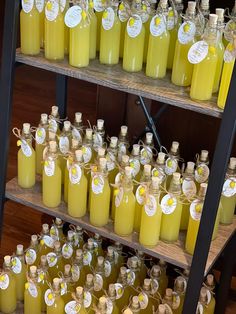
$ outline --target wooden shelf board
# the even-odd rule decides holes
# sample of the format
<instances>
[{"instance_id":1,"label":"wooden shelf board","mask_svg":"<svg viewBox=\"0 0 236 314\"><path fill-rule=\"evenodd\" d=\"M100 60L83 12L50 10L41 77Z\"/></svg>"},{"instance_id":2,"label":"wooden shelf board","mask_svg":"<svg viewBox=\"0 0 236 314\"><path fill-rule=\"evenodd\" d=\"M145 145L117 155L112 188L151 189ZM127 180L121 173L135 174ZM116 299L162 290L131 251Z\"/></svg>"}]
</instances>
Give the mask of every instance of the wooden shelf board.
<instances>
[{"instance_id":1,"label":"wooden shelf board","mask_svg":"<svg viewBox=\"0 0 236 314\"><path fill-rule=\"evenodd\" d=\"M98 233L104 237L108 238L115 241L118 241L123 244L137 250L141 250L153 257L164 259L165 261L182 268L188 268L191 266L192 256L188 254L184 251L184 243L185 237L184 233L180 233L179 241L174 244L168 244L161 241L158 244L155 248L148 248L144 247L138 243L138 235L135 233L128 237L121 237L115 234L113 230L113 223L111 222L106 226L101 228L93 226L89 223L89 217L87 216L80 219L71 217L67 213L67 209L66 205L63 201L60 206L56 208L49 208L44 206L42 202L41 189L41 183L39 179L32 189L23 189L18 186L16 177L7 183L6 188L6 198L33 208L41 212L60 218L65 221L69 222L76 225L79 225L86 230ZM226 226L220 225L219 230L218 237L212 242L205 271L205 274L207 274L221 253L228 241L235 231L236 227L236 216L232 225Z\"/></svg>"},{"instance_id":2,"label":"wooden shelf board","mask_svg":"<svg viewBox=\"0 0 236 314\"><path fill-rule=\"evenodd\" d=\"M100 64L98 59L91 61L89 66L85 68L76 68L69 65L67 59L62 62L52 62L45 59L42 52L37 56L31 56L23 55L18 48L16 54L16 61L28 65L82 80L125 92L144 97L181 108L216 117L222 117L222 110L216 106L216 96L213 97L211 101L202 102L191 100L189 96L189 88L183 88L173 85L170 81L170 73L163 79L153 79L146 77L143 71L136 73L131 73L125 72L120 64L113 66L108 66Z\"/></svg>"}]
</instances>

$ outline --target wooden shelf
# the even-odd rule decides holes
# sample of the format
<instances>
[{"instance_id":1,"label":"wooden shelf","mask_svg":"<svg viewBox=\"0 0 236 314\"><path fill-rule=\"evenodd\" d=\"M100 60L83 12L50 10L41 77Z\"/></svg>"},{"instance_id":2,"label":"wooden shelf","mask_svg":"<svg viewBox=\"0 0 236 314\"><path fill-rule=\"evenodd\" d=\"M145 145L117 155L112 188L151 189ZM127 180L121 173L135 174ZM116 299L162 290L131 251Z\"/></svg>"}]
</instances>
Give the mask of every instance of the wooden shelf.
<instances>
[{"instance_id":1,"label":"wooden shelf","mask_svg":"<svg viewBox=\"0 0 236 314\"><path fill-rule=\"evenodd\" d=\"M16 61L28 65L82 80L125 92L144 97L181 108L216 117L222 117L222 110L216 106L216 96L213 97L211 101L204 102L194 101L189 98L189 88L184 88L178 87L170 83L170 73L168 73L166 78L157 80L146 77L143 71L134 74L123 71L121 64L111 66L101 65L97 59L90 62L89 66L85 68L75 68L69 65L67 60L60 62L52 62L45 59L42 52L38 57L23 55L18 48L16 54Z\"/></svg>"},{"instance_id":2,"label":"wooden shelf","mask_svg":"<svg viewBox=\"0 0 236 314\"><path fill-rule=\"evenodd\" d=\"M33 208L41 212L60 218L65 221L69 222L76 225L79 225L86 230L98 233L103 236L112 240L118 241L124 245L131 247L134 249L141 250L153 257L160 258L172 264L182 268L189 268L193 257L184 251L185 234L181 233L178 243L172 244L168 244L161 241L159 243L155 248L145 248L138 243L138 237L136 233L128 237L121 237L115 234L113 230L113 225L111 221L107 226L100 228L92 226L89 222L88 216L86 216L81 219L73 218L67 214L67 208L64 202L57 208L52 209L44 206L42 202L41 191L41 182L38 180L34 188L28 189L23 189L18 186L16 177L7 183L6 188L6 198ZM234 223L228 226L220 226L218 237L212 242L208 257L207 264L205 271L205 274L207 274L219 256L236 229L236 216L234 219Z\"/></svg>"}]
</instances>

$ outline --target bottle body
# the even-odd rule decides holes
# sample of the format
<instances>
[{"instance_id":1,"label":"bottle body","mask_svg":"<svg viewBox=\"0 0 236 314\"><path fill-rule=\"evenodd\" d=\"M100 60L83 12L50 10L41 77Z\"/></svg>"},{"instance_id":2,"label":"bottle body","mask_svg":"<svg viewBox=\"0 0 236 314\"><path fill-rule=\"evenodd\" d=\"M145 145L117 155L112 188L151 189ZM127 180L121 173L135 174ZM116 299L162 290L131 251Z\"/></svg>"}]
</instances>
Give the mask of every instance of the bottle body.
<instances>
[{"instance_id":1,"label":"bottle body","mask_svg":"<svg viewBox=\"0 0 236 314\"><path fill-rule=\"evenodd\" d=\"M42 294L40 287L34 283L28 283L30 282L26 283L26 286L24 294L24 314L31 314L33 308L33 313L36 314L41 314L42 310L41 305L41 298L42 300L41 292Z\"/></svg>"},{"instance_id":2,"label":"bottle body","mask_svg":"<svg viewBox=\"0 0 236 314\"><path fill-rule=\"evenodd\" d=\"M35 144L36 161L36 173L40 175L42 175L43 165L43 153L45 146L45 145L37 143L37 140Z\"/></svg>"},{"instance_id":3,"label":"bottle body","mask_svg":"<svg viewBox=\"0 0 236 314\"><path fill-rule=\"evenodd\" d=\"M223 43L222 40L220 40L217 46L217 57L218 57L216 69L214 81L213 88L213 93L214 93L218 92L219 88L220 81L222 72L224 58L224 54L225 48Z\"/></svg>"},{"instance_id":4,"label":"bottle body","mask_svg":"<svg viewBox=\"0 0 236 314\"><path fill-rule=\"evenodd\" d=\"M177 32L178 34L177 28L177 24L175 27L169 30L170 38L169 49L167 63L167 69L169 69L171 70L173 66L173 63L175 51L175 47L177 39Z\"/></svg>"},{"instance_id":5,"label":"bottle body","mask_svg":"<svg viewBox=\"0 0 236 314\"><path fill-rule=\"evenodd\" d=\"M226 224L231 224L233 221L234 214L236 202L236 195L230 196L232 197L227 197L223 195L221 197L222 211L221 209L220 223L223 224L228 225Z\"/></svg>"},{"instance_id":6,"label":"bottle body","mask_svg":"<svg viewBox=\"0 0 236 314\"><path fill-rule=\"evenodd\" d=\"M31 144L22 143L21 149L18 152L18 183L20 187L25 188L29 188L34 187L36 178L35 179L36 173L36 157L35 152Z\"/></svg>"},{"instance_id":7,"label":"bottle body","mask_svg":"<svg viewBox=\"0 0 236 314\"><path fill-rule=\"evenodd\" d=\"M47 306L47 310L46 313L49 314L63 314L64 312L64 306L65 306L64 302L62 298L58 293L55 297L55 301L54 301L53 305L49 306Z\"/></svg>"},{"instance_id":8,"label":"bottle body","mask_svg":"<svg viewBox=\"0 0 236 314\"><path fill-rule=\"evenodd\" d=\"M89 51L89 58L91 59L95 59L96 57L96 50L97 32L97 17L92 8L90 11L90 34Z\"/></svg>"},{"instance_id":9,"label":"bottle body","mask_svg":"<svg viewBox=\"0 0 236 314\"><path fill-rule=\"evenodd\" d=\"M17 300L19 301L23 301L24 299L24 292L26 280L26 273L27 269L26 265L22 260L21 263L21 268L20 272L14 273L15 280L16 284L16 292Z\"/></svg>"},{"instance_id":10,"label":"bottle body","mask_svg":"<svg viewBox=\"0 0 236 314\"><path fill-rule=\"evenodd\" d=\"M1 288L0 293L0 300L1 312L5 313L6 314L11 313L15 311L17 306L16 289L16 282L14 277L12 273L10 272L8 272L3 275L6 279L6 275L8 277L8 281L9 281L8 285L5 285L4 289Z\"/></svg>"},{"instance_id":11,"label":"bottle body","mask_svg":"<svg viewBox=\"0 0 236 314\"><path fill-rule=\"evenodd\" d=\"M189 211L190 203L189 205L187 198L186 200L185 198L184 203L182 207L182 213L181 217L180 230L187 230L188 226L189 218Z\"/></svg>"}]
</instances>

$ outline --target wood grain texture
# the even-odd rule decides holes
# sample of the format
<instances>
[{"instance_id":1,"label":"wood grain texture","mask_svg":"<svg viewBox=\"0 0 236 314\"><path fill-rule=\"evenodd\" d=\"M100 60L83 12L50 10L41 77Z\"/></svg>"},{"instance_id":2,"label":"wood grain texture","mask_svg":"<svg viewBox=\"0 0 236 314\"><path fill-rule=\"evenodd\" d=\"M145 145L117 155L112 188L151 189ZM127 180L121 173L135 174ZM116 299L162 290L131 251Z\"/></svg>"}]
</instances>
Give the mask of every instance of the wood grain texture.
<instances>
[{"instance_id":1,"label":"wood grain texture","mask_svg":"<svg viewBox=\"0 0 236 314\"><path fill-rule=\"evenodd\" d=\"M139 244L137 234L135 233L128 237L121 237L115 234L113 230L113 223L109 222L107 226L100 228L90 225L88 215L80 219L74 218L68 215L66 203L62 202L60 206L52 209L44 206L42 202L41 185L40 179L38 180L34 188L30 189L23 189L18 186L16 177L7 183L6 196L9 199L24 205L29 206L41 212L57 217L74 224L79 225L86 230L99 233L103 236L112 240L121 242L123 244L138 250L141 250L154 257L163 259L168 262L179 267L184 268L190 267L192 258L191 255L187 254L184 249L185 237L184 233L181 233L178 242L174 244L168 244L161 241L159 243L155 248L145 248ZM233 224L228 226L220 226L218 236L212 243L210 249L205 272L207 274L221 253L227 242L235 231L236 223L236 217Z\"/></svg>"},{"instance_id":2,"label":"wood grain texture","mask_svg":"<svg viewBox=\"0 0 236 314\"><path fill-rule=\"evenodd\" d=\"M16 56L17 61L31 66L62 74L82 80L121 91L140 96L185 109L216 117L222 117L222 111L216 105L216 97L213 97L211 101L205 102L194 101L189 98L189 89L178 87L170 83L170 73L168 73L165 79L157 80L146 77L143 72L133 73L129 73L122 70L121 64L110 67L105 65L101 65L98 60L91 61L89 66L85 68L75 68L69 65L66 59L62 62L52 62L45 59L42 52L39 56L28 56L21 54L20 49L17 49Z\"/></svg>"}]
</instances>

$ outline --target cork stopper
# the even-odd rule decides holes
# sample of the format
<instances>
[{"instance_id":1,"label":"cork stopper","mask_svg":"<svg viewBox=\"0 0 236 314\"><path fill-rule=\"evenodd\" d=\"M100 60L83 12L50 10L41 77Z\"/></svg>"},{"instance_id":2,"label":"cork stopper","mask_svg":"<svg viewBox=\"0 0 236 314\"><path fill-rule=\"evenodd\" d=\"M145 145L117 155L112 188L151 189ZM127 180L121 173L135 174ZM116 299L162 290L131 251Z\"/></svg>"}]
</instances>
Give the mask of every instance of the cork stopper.
<instances>
[{"instance_id":1,"label":"cork stopper","mask_svg":"<svg viewBox=\"0 0 236 314\"><path fill-rule=\"evenodd\" d=\"M61 245L59 241L55 241L54 243L54 247L56 251L59 251L61 247Z\"/></svg>"},{"instance_id":2,"label":"cork stopper","mask_svg":"<svg viewBox=\"0 0 236 314\"><path fill-rule=\"evenodd\" d=\"M129 156L127 155L122 155L122 163L124 164L128 164L129 160Z\"/></svg>"},{"instance_id":3,"label":"cork stopper","mask_svg":"<svg viewBox=\"0 0 236 314\"><path fill-rule=\"evenodd\" d=\"M133 167L132 169L132 167L126 166L125 169L125 175L129 178L133 177L132 176Z\"/></svg>"},{"instance_id":4,"label":"cork stopper","mask_svg":"<svg viewBox=\"0 0 236 314\"><path fill-rule=\"evenodd\" d=\"M94 131L90 128L87 128L86 131L86 138L90 140L92 140L93 132Z\"/></svg>"},{"instance_id":5,"label":"cork stopper","mask_svg":"<svg viewBox=\"0 0 236 314\"><path fill-rule=\"evenodd\" d=\"M73 230L69 230L67 234L67 237L68 241L73 241L74 237L74 231Z\"/></svg>"},{"instance_id":6,"label":"cork stopper","mask_svg":"<svg viewBox=\"0 0 236 314\"><path fill-rule=\"evenodd\" d=\"M83 154L82 150L76 150L75 153L76 158L77 162L82 162Z\"/></svg>"},{"instance_id":7,"label":"cork stopper","mask_svg":"<svg viewBox=\"0 0 236 314\"><path fill-rule=\"evenodd\" d=\"M31 275L35 276L37 273L37 267L35 266L30 266L30 271Z\"/></svg>"},{"instance_id":8,"label":"cork stopper","mask_svg":"<svg viewBox=\"0 0 236 314\"><path fill-rule=\"evenodd\" d=\"M190 173L190 174L194 173L195 163L193 162L187 162L187 163L186 173Z\"/></svg>"},{"instance_id":9,"label":"cork stopper","mask_svg":"<svg viewBox=\"0 0 236 314\"><path fill-rule=\"evenodd\" d=\"M132 268L137 268L138 266L138 261L137 257L133 256L133 258L132 256L130 260L131 264L130 263L131 267Z\"/></svg>"},{"instance_id":10,"label":"cork stopper","mask_svg":"<svg viewBox=\"0 0 236 314\"><path fill-rule=\"evenodd\" d=\"M80 297L83 296L83 287L79 286L80 287L76 287L76 296Z\"/></svg>"},{"instance_id":11,"label":"cork stopper","mask_svg":"<svg viewBox=\"0 0 236 314\"><path fill-rule=\"evenodd\" d=\"M72 149L76 149L78 147L79 143L78 139L72 138L72 139L71 143Z\"/></svg>"},{"instance_id":12,"label":"cork stopper","mask_svg":"<svg viewBox=\"0 0 236 314\"><path fill-rule=\"evenodd\" d=\"M138 296L133 296L132 301L132 307L135 308L139 308L139 300Z\"/></svg>"},{"instance_id":13,"label":"cork stopper","mask_svg":"<svg viewBox=\"0 0 236 314\"><path fill-rule=\"evenodd\" d=\"M75 115L75 122L77 123L81 123L82 121L82 113L80 112L76 112Z\"/></svg>"},{"instance_id":14,"label":"cork stopper","mask_svg":"<svg viewBox=\"0 0 236 314\"><path fill-rule=\"evenodd\" d=\"M159 277L161 274L161 269L159 265L154 265L152 268L152 273L154 277Z\"/></svg>"},{"instance_id":15,"label":"cork stopper","mask_svg":"<svg viewBox=\"0 0 236 314\"><path fill-rule=\"evenodd\" d=\"M152 187L155 189L158 189L161 182L161 179L158 177L152 177L151 179L152 183Z\"/></svg>"},{"instance_id":16,"label":"cork stopper","mask_svg":"<svg viewBox=\"0 0 236 314\"><path fill-rule=\"evenodd\" d=\"M151 285L151 279L147 278L145 279L144 280L144 287L147 291L150 287Z\"/></svg>"},{"instance_id":17,"label":"cork stopper","mask_svg":"<svg viewBox=\"0 0 236 314\"><path fill-rule=\"evenodd\" d=\"M165 293L166 297L170 297L168 298L172 297L173 291L172 289L168 288L167 288Z\"/></svg>"},{"instance_id":18,"label":"cork stopper","mask_svg":"<svg viewBox=\"0 0 236 314\"><path fill-rule=\"evenodd\" d=\"M53 285L54 289L58 291L59 289L60 291L60 287L61 279L57 278L54 278L53 281Z\"/></svg>"},{"instance_id":19,"label":"cork stopper","mask_svg":"<svg viewBox=\"0 0 236 314\"><path fill-rule=\"evenodd\" d=\"M201 9L206 10L210 9L209 8L209 0L201 0Z\"/></svg>"},{"instance_id":20,"label":"cork stopper","mask_svg":"<svg viewBox=\"0 0 236 314\"><path fill-rule=\"evenodd\" d=\"M153 134L151 132L147 132L149 133L146 133L146 144L151 144L153 140Z\"/></svg>"},{"instance_id":21,"label":"cork stopper","mask_svg":"<svg viewBox=\"0 0 236 314\"><path fill-rule=\"evenodd\" d=\"M202 287L200 293L200 301L205 302L207 299L207 289L204 287Z\"/></svg>"},{"instance_id":22,"label":"cork stopper","mask_svg":"<svg viewBox=\"0 0 236 314\"><path fill-rule=\"evenodd\" d=\"M28 123L24 123L23 126L23 133L27 135L28 134L30 134L30 129L31 125Z\"/></svg>"},{"instance_id":23,"label":"cork stopper","mask_svg":"<svg viewBox=\"0 0 236 314\"><path fill-rule=\"evenodd\" d=\"M111 138L110 147L112 148L116 148L118 143L118 138L114 136L112 137Z\"/></svg>"},{"instance_id":24,"label":"cork stopper","mask_svg":"<svg viewBox=\"0 0 236 314\"><path fill-rule=\"evenodd\" d=\"M133 148L132 154L135 156L139 156L140 152L140 145L136 144L135 145L134 143Z\"/></svg>"},{"instance_id":25,"label":"cork stopper","mask_svg":"<svg viewBox=\"0 0 236 314\"><path fill-rule=\"evenodd\" d=\"M235 170L236 168L236 158L232 157L231 156L229 164L229 168L232 170Z\"/></svg>"},{"instance_id":26,"label":"cork stopper","mask_svg":"<svg viewBox=\"0 0 236 314\"><path fill-rule=\"evenodd\" d=\"M41 262L41 266L46 266L47 264L47 259L46 255L42 255L40 259Z\"/></svg>"},{"instance_id":27,"label":"cork stopper","mask_svg":"<svg viewBox=\"0 0 236 314\"><path fill-rule=\"evenodd\" d=\"M216 27L218 18L219 17L215 14L209 14L209 26L212 27Z\"/></svg>"},{"instance_id":28,"label":"cork stopper","mask_svg":"<svg viewBox=\"0 0 236 314\"><path fill-rule=\"evenodd\" d=\"M178 291L184 291L185 287L185 280L182 276L178 276L175 281L175 286Z\"/></svg>"},{"instance_id":29,"label":"cork stopper","mask_svg":"<svg viewBox=\"0 0 236 314\"><path fill-rule=\"evenodd\" d=\"M56 141L56 133L49 131L49 141Z\"/></svg>"},{"instance_id":30,"label":"cork stopper","mask_svg":"<svg viewBox=\"0 0 236 314\"><path fill-rule=\"evenodd\" d=\"M177 153L179 148L179 142L175 141L172 142L171 151L173 153ZM189 3L192 1L188 2ZM194 1L193 3L195 3Z\"/></svg>"},{"instance_id":31,"label":"cork stopper","mask_svg":"<svg viewBox=\"0 0 236 314\"><path fill-rule=\"evenodd\" d=\"M160 267L165 268L166 266L166 262L162 259L160 259L159 262Z\"/></svg>"},{"instance_id":32,"label":"cork stopper","mask_svg":"<svg viewBox=\"0 0 236 314\"><path fill-rule=\"evenodd\" d=\"M98 130L102 130L104 126L104 120L102 119L98 119L97 122L97 128Z\"/></svg>"},{"instance_id":33,"label":"cork stopper","mask_svg":"<svg viewBox=\"0 0 236 314\"><path fill-rule=\"evenodd\" d=\"M209 154L207 150L202 150L201 152L201 156L200 157L201 161L205 162L205 160L206 162L208 158L208 154Z\"/></svg>"},{"instance_id":34,"label":"cork stopper","mask_svg":"<svg viewBox=\"0 0 236 314\"><path fill-rule=\"evenodd\" d=\"M102 256L98 256L97 260L98 266L102 266L104 263L104 257Z\"/></svg>"},{"instance_id":35,"label":"cork stopper","mask_svg":"<svg viewBox=\"0 0 236 314\"><path fill-rule=\"evenodd\" d=\"M224 14L225 10L222 8L216 8L215 12L218 17L218 22L224 22Z\"/></svg>"},{"instance_id":36,"label":"cork stopper","mask_svg":"<svg viewBox=\"0 0 236 314\"><path fill-rule=\"evenodd\" d=\"M57 117L58 113L58 106L52 106L51 110L51 114L53 117Z\"/></svg>"},{"instance_id":37,"label":"cork stopper","mask_svg":"<svg viewBox=\"0 0 236 314\"><path fill-rule=\"evenodd\" d=\"M97 241L99 241L101 238L100 234L96 233L94 235L94 239Z\"/></svg>"},{"instance_id":38,"label":"cork stopper","mask_svg":"<svg viewBox=\"0 0 236 314\"><path fill-rule=\"evenodd\" d=\"M208 185L207 183L201 183L200 186L199 192L199 196L204 197L205 197Z\"/></svg>"},{"instance_id":39,"label":"cork stopper","mask_svg":"<svg viewBox=\"0 0 236 314\"><path fill-rule=\"evenodd\" d=\"M160 0L159 5L161 8L165 9L167 7L168 1L169 0Z\"/></svg>"},{"instance_id":40,"label":"cork stopper","mask_svg":"<svg viewBox=\"0 0 236 314\"><path fill-rule=\"evenodd\" d=\"M56 217L55 222L55 223L57 226L61 226L63 222L62 221L60 218Z\"/></svg>"},{"instance_id":41,"label":"cork stopper","mask_svg":"<svg viewBox=\"0 0 236 314\"><path fill-rule=\"evenodd\" d=\"M70 131L71 127L71 122L69 121L64 121L64 129L66 132Z\"/></svg>"},{"instance_id":42,"label":"cork stopper","mask_svg":"<svg viewBox=\"0 0 236 314\"><path fill-rule=\"evenodd\" d=\"M101 147L99 147L98 150L98 157L104 157L105 155L105 149Z\"/></svg>"},{"instance_id":43,"label":"cork stopper","mask_svg":"<svg viewBox=\"0 0 236 314\"><path fill-rule=\"evenodd\" d=\"M42 113L44 114L41 114L41 122L42 124L46 124L48 121L48 115L46 113Z\"/></svg>"},{"instance_id":44,"label":"cork stopper","mask_svg":"<svg viewBox=\"0 0 236 314\"><path fill-rule=\"evenodd\" d=\"M211 274L210 273L207 277L207 278L206 282L208 286L214 286L214 276Z\"/></svg>"},{"instance_id":45,"label":"cork stopper","mask_svg":"<svg viewBox=\"0 0 236 314\"><path fill-rule=\"evenodd\" d=\"M105 169L106 167L107 162L106 158L100 158L99 160L99 164L101 168L101 169Z\"/></svg>"},{"instance_id":46,"label":"cork stopper","mask_svg":"<svg viewBox=\"0 0 236 314\"><path fill-rule=\"evenodd\" d=\"M173 182L177 184L180 182L181 174L177 172L176 172L174 173L173 174Z\"/></svg>"},{"instance_id":47,"label":"cork stopper","mask_svg":"<svg viewBox=\"0 0 236 314\"><path fill-rule=\"evenodd\" d=\"M166 157L165 153L161 152L158 153L158 159L157 157L158 163L163 164L164 164L165 160L165 155Z\"/></svg>"},{"instance_id":48,"label":"cork stopper","mask_svg":"<svg viewBox=\"0 0 236 314\"><path fill-rule=\"evenodd\" d=\"M49 144L49 150L51 153L55 153L57 150L57 145L56 141L50 141Z\"/></svg>"},{"instance_id":49,"label":"cork stopper","mask_svg":"<svg viewBox=\"0 0 236 314\"><path fill-rule=\"evenodd\" d=\"M83 256L83 251L81 249L77 249L76 252L76 258L82 258Z\"/></svg>"},{"instance_id":50,"label":"cork stopper","mask_svg":"<svg viewBox=\"0 0 236 314\"><path fill-rule=\"evenodd\" d=\"M196 2L194 1L188 1L188 6L187 10L188 14L194 14L195 12L196 6Z\"/></svg>"},{"instance_id":51,"label":"cork stopper","mask_svg":"<svg viewBox=\"0 0 236 314\"><path fill-rule=\"evenodd\" d=\"M126 136L128 131L128 127L124 125L122 126L121 127L121 134L124 138Z\"/></svg>"},{"instance_id":52,"label":"cork stopper","mask_svg":"<svg viewBox=\"0 0 236 314\"><path fill-rule=\"evenodd\" d=\"M144 172L145 176L150 176L151 174L151 165L147 164L145 165L144 166Z\"/></svg>"},{"instance_id":53,"label":"cork stopper","mask_svg":"<svg viewBox=\"0 0 236 314\"><path fill-rule=\"evenodd\" d=\"M11 256L8 255L4 257L4 264L7 266L11 266Z\"/></svg>"},{"instance_id":54,"label":"cork stopper","mask_svg":"<svg viewBox=\"0 0 236 314\"><path fill-rule=\"evenodd\" d=\"M24 253L24 248L22 244L18 244L16 248L16 254L19 255L23 255Z\"/></svg>"},{"instance_id":55,"label":"cork stopper","mask_svg":"<svg viewBox=\"0 0 236 314\"><path fill-rule=\"evenodd\" d=\"M86 278L86 282L89 284L91 284L93 281L94 276L91 274L87 274Z\"/></svg>"},{"instance_id":56,"label":"cork stopper","mask_svg":"<svg viewBox=\"0 0 236 314\"><path fill-rule=\"evenodd\" d=\"M189 277L190 272L189 269L184 269L183 274L185 277Z\"/></svg>"},{"instance_id":57,"label":"cork stopper","mask_svg":"<svg viewBox=\"0 0 236 314\"><path fill-rule=\"evenodd\" d=\"M48 234L49 232L49 225L47 224L43 224L42 227L42 231L44 234Z\"/></svg>"},{"instance_id":58,"label":"cork stopper","mask_svg":"<svg viewBox=\"0 0 236 314\"><path fill-rule=\"evenodd\" d=\"M106 304L107 300L106 297L100 297L99 300L99 304L102 308L106 308Z\"/></svg>"},{"instance_id":59,"label":"cork stopper","mask_svg":"<svg viewBox=\"0 0 236 314\"><path fill-rule=\"evenodd\" d=\"M70 273L71 269L71 265L70 264L66 264L64 267L64 273L67 277Z\"/></svg>"},{"instance_id":60,"label":"cork stopper","mask_svg":"<svg viewBox=\"0 0 236 314\"><path fill-rule=\"evenodd\" d=\"M33 244L37 244L38 242L38 236L36 235L32 235L31 238L31 243Z\"/></svg>"},{"instance_id":61,"label":"cork stopper","mask_svg":"<svg viewBox=\"0 0 236 314\"><path fill-rule=\"evenodd\" d=\"M107 250L107 254L109 257L113 257L114 253L114 248L112 246L108 246Z\"/></svg>"},{"instance_id":62,"label":"cork stopper","mask_svg":"<svg viewBox=\"0 0 236 314\"><path fill-rule=\"evenodd\" d=\"M133 314L133 311L130 309L128 308L124 310L123 314Z\"/></svg>"},{"instance_id":63,"label":"cork stopper","mask_svg":"<svg viewBox=\"0 0 236 314\"><path fill-rule=\"evenodd\" d=\"M94 242L92 238L89 238L88 241L88 248L91 249L94 247Z\"/></svg>"},{"instance_id":64,"label":"cork stopper","mask_svg":"<svg viewBox=\"0 0 236 314\"><path fill-rule=\"evenodd\" d=\"M83 232L83 228L81 226L77 225L76 227L76 231L79 232Z\"/></svg>"}]
</instances>

